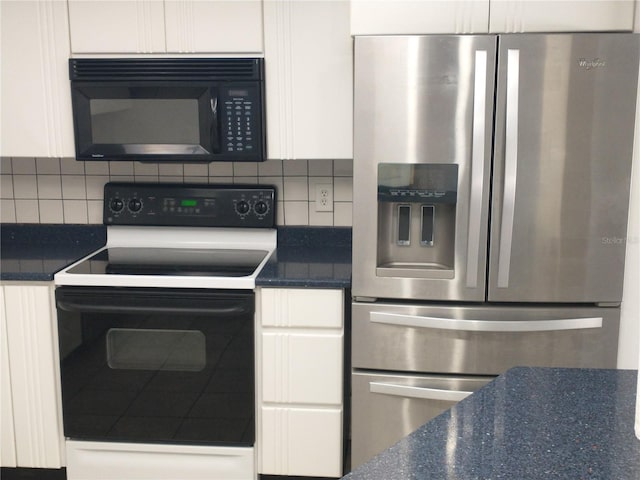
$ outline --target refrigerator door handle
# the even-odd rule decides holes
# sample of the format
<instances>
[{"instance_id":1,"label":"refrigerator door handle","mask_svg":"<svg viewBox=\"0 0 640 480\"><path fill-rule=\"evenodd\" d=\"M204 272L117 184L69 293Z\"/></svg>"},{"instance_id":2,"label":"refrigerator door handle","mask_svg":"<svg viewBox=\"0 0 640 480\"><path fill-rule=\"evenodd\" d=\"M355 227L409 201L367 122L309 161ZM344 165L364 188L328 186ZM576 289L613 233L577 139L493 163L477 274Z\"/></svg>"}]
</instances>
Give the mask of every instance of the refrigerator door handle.
<instances>
[{"instance_id":1,"label":"refrigerator door handle","mask_svg":"<svg viewBox=\"0 0 640 480\"><path fill-rule=\"evenodd\" d=\"M478 267L480 251L480 241L483 189L484 179L486 116L487 57L487 51L478 49L475 53L475 69L472 144L470 206L469 211L466 284L467 288L478 288Z\"/></svg>"},{"instance_id":2,"label":"refrigerator door handle","mask_svg":"<svg viewBox=\"0 0 640 480\"><path fill-rule=\"evenodd\" d=\"M380 312L370 312L370 322L407 327L429 328L438 329L460 331L507 333L573 330L596 328L602 328L603 317L596 317L514 321L463 319L455 319L424 316L419 316Z\"/></svg>"},{"instance_id":3,"label":"refrigerator door handle","mask_svg":"<svg viewBox=\"0 0 640 480\"><path fill-rule=\"evenodd\" d=\"M448 390L411 386L401 385L389 383L373 382L369 382L369 389L371 393L383 394L408 398L432 400L439 400L453 402L457 402L462 400L474 392L466 391Z\"/></svg>"},{"instance_id":4,"label":"refrigerator door handle","mask_svg":"<svg viewBox=\"0 0 640 480\"><path fill-rule=\"evenodd\" d=\"M497 288L507 288L509 284L510 265L512 244L516 191L516 180L518 157L519 83L519 49L508 49L507 54L507 80L506 103L505 156L504 185L498 267Z\"/></svg>"}]
</instances>

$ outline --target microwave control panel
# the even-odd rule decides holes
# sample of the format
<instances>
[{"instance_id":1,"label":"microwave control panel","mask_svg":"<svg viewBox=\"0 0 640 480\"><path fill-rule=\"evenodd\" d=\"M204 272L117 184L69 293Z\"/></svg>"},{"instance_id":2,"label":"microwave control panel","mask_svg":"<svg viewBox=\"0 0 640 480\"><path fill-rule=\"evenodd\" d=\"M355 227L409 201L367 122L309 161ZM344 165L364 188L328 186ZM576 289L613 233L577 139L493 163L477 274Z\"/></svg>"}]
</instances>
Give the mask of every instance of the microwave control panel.
<instances>
[{"instance_id":1,"label":"microwave control panel","mask_svg":"<svg viewBox=\"0 0 640 480\"><path fill-rule=\"evenodd\" d=\"M257 87L247 86L249 87L234 87L221 90L222 109L221 134L221 153L245 153L249 154L259 152L261 148L261 125L259 95Z\"/></svg>"}]
</instances>

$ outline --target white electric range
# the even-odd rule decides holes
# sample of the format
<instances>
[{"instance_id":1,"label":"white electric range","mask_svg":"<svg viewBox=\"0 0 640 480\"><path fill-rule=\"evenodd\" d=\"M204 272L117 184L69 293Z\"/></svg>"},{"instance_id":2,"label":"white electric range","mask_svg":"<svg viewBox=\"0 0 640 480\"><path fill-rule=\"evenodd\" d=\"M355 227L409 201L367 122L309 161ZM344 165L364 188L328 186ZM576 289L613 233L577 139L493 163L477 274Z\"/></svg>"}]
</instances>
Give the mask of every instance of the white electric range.
<instances>
[{"instance_id":1,"label":"white electric range","mask_svg":"<svg viewBox=\"0 0 640 480\"><path fill-rule=\"evenodd\" d=\"M275 209L275 188L262 186L109 183L105 185L104 222L107 226L106 245L55 275L64 429L67 454L67 474L69 479L127 478L182 479L194 478L255 479L255 377L254 290L256 277L276 248Z\"/></svg>"}]
</instances>

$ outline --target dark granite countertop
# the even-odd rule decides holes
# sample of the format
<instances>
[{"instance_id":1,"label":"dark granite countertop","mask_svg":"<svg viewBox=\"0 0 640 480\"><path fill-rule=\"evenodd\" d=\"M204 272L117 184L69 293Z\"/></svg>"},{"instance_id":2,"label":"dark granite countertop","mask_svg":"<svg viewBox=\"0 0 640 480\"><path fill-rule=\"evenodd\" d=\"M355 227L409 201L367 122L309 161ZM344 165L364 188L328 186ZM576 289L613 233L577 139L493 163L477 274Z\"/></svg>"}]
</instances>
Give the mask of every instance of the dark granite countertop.
<instances>
[{"instance_id":1,"label":"dark granite countertop","mask_svg":"<svg viewBox=\"0 0 640 480\"><path fill-rule=\"evenodd\" d=\"M344 288L350 288L351 280L351 228L315 227L286 227L278 230L278 246L277 250L256 279L256 286L287 287Z\"/></svg>"},{"instance_id":2,"label":"dark granite countertop","mask_svg":"<svg viewBox=\"0 0 640 480\"><path fill-rule=\"evenodd\" d=\"M640 479L640 441L634 436L635 407L637 372L627 370L562 369L517 367L508 371L449 410L426 424L344 478L350 480L469 479Z\"/></svg>"},{"instance_id":3,"label":"dark granite countertop","mask_svg":"<svg viewBox=\"0 0 640 480\"><path fill-rule=\"evenodd\" d=\"M56 225L2 224L0 232L0 280L7 281L52 281L55 273L71 263L81 258L104 244L106 240L106 228L99 225Z\"/></svg>"},{"instance_id":4,"label":"dark granite countertop","mask_svg":"<svg viewBox=\"0 0 640 480\"><path fill-rule=\"evenodd\" d=\"M278 249L255 281L257 286L288 287L349 288L351 280L351 229L327 227L284 227L278 229ZM55 273L66 266L102 246L106 240L106 227L98 225L43 225L3 224L0 230L0 281L52 281Z\"/></svg>"}]
</instances>

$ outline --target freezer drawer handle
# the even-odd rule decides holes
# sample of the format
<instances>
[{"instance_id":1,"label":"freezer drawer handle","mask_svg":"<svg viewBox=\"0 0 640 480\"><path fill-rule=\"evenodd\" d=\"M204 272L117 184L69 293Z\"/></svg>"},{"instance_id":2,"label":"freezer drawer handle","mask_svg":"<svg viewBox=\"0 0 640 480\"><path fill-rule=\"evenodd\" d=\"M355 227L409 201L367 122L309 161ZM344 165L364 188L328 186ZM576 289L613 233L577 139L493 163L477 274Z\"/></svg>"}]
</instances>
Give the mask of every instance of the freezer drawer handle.
<instances>
[{"instance_id":1,"label":"freezer drawer handle","mask_svg":"<svg viewBox=\"0 0 640 480\"><path fill-rule=\"evenodd\" d=\"M370 393L374 393L419 399L437 400L457 402L462 400L474 392L466 391L444 390L438 389L410 386L376 382L369 382Z\"/></svg>"},{"instance_id":2,"label":"freezer drawer handle","mask_svg":"<svg viewBox=\"0 0 640 480\"><path fill-rule=\"evenodd\" d=\"M509 284L510 266L515 208L518 154L519 78L519 50L509 49L507 64L507 87L505 149L504 186L499 253L497 287L502 288L508 288Z\"/></svg>"},{"instance_id":3,"label":"freezer drawer handle","mask_svg":"<svg viewBox=\"0 0 640 480\"><path fill-rule=\"evenodd\" d=\"M596 328L602 328L603 318L599 317L520 321L502 321L442 318L436 317L406 315L380 312L370 312L370 322L401 326L462 331L489 332L527 332L573 330Z\"/></svg>"}]
</instances>

